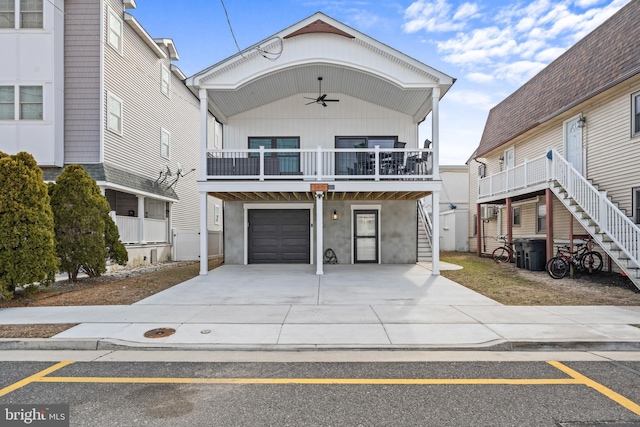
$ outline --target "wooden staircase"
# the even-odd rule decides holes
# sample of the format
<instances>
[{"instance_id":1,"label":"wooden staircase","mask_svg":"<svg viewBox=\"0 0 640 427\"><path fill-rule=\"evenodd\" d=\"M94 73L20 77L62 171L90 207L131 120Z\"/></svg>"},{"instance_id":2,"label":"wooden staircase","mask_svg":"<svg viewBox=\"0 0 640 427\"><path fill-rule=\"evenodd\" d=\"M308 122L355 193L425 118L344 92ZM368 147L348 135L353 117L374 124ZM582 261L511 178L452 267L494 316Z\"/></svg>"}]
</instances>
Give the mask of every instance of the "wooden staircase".
<instances>
[{"instance_id":1,"label":"wooden staircase","mask_svg":"<svg viewBox=\"0 0 640 427\"><path fill-rule=\"evenodd\" d=\"M549 153L551 160L551 190L563 204L589 233L597 243L628 277L639 290L640 288L640 228L629 219L623 211L606 196L606 192L600 191L580 174L561 156L555 150Z\"/></svg>"},{"instance_id":2,"label":"wooden staircase","mask_svg":"<svg viewBox=\"0 0 640 427\"><path fill-rule=\"evenodd\" d=\"M432 235L430 222L423 206L422 200L419 200L417 206L418 211L417 238L417 262L432 262L433 257L431 241Z\"/></svg>"}]
</instances>

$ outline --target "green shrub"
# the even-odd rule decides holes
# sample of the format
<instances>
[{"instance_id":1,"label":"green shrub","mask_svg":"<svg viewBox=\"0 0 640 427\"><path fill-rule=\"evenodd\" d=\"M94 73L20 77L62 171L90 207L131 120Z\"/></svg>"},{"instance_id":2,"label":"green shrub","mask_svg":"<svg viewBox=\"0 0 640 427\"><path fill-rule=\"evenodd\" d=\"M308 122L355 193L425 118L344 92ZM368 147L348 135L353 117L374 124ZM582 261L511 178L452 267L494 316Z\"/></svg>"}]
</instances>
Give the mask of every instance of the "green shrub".
<instances>
[{"instance_id":1,"label":"green shrub","mask_svg":"<svg viewBox=\"0 0 640 427\"><path fill-rule=\"evenodd\" d=\"M116 226L109 216L110 206L94 180L78 165L69 165L56 180L56 184L51 190L51 201L54 217L55 226L56 248L62 270L68 273L70 280L77 280L78 273L83 270L91 277L98 277L106 271L106 261L108 257L119 263L126 263L127 259L126 251L120 241Z\"/></svg>"},{"instance_id":2,"label":"green shrub","mask_svg":"<svg viewBox=\"0 0 640 427\"><path fill-rule=\"evenodd\" d=\"M0 299L11 299L16 287L36 283L47 285L54 281L58 263L55 250L53 217L49 201L48 189L43 180L42 172L34 159L30 154L23 152L11 156L0 152L0 223Z\"/></svg>"}]
</instances>

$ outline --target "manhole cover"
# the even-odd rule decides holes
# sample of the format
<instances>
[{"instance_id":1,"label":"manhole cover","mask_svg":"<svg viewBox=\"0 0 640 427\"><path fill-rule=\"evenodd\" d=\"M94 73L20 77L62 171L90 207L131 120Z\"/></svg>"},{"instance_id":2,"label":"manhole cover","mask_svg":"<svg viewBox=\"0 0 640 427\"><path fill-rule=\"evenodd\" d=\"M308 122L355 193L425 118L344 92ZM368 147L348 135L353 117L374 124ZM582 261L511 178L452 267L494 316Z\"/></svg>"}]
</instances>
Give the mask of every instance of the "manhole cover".
<instances>
[{"instance_id":1,"label":"manhole cover","mask_svg":"<svg viewBox=\"0 0 640 427\"><path fill-rule=\"evenodd\" d=\"M161 338L166 337L172 335L176 332L175 329L169 328L157 328L148 331L144 333L144 337L149 338Z\"/></svg>"}]
</instances>

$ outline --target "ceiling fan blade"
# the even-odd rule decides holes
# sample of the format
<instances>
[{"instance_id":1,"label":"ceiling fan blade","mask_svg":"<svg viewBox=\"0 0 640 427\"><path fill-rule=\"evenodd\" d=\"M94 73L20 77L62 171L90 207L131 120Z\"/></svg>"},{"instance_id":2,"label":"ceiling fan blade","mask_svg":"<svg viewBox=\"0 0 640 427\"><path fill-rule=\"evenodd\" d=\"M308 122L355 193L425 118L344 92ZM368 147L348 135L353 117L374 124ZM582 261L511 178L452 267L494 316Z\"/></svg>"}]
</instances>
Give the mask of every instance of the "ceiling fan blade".
<instances>
[{"instance_id":1,"label":"ceiling fan blade","mask_svg":"<svg viewBox=\"0 0 640 427\"><path fill-rule=\"evenodd\" d=\"M339 102L339 100L337 99L324 99L323 102Z\"/></svg>"},{"instance_id":2,"label":"ceiling fan blade","mask_svg":"<svg viewBox=\"0 0 640 427\"><path fill-rule=\"evenodd\" d=\"M323 94L323 95L318 97L318 101L324 101L327 95L328 94Z\"/></svg>"},{"instance_id":3,"label":"ceiling fan blade","mask_svg":"<svg viewBox=\"0 0 640 427\"><path fill-rule=\"evenodd\" d=\"M317 98L305 97L303 98L305 99L309 99L317 101Z\"/></svg>"},{"instance_id":4,"label":"ceiling fan blade","mask_svg":"<svg viewBox=\"0 0 640 427\"><path fill-rule=\"evenodd\" d=\"M324 107L327 107L327 104L323 101L321 105Z\"/></svg>"},{"instance_id":5,"label":"ceiling fan blade","mask_svg":"<svg viewBox=\"0 0 640 427\"><path fill-rule=\"evenodd\" d=\"M304 104L307 105L315 104L318 102L314 100L314 101Z\"/></svg>"}]
</instances>

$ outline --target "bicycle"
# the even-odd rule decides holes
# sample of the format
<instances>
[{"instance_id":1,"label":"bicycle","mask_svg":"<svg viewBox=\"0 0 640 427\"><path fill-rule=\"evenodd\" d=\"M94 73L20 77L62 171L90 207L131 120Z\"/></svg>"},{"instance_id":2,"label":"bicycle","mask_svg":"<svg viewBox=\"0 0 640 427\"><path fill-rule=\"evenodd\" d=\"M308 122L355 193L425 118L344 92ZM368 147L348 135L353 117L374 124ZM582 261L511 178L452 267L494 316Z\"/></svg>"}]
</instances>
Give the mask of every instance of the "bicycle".
<instances>
[{"instance_id":1,"label":"bicycle","mask_svg":"<svg viewBox=\"0 0 640 427\"><path fill-rule=\"evenodd\" d=\"M497 240L501 240L504 241L504 245L497 248L492 252L492 256L493 260L497 263L508 263L512 261L515 257L515 251L512 246L507 243L507 236L503 236L501 237L497 237Z\"/></svg>"},{"instance_id":2,"label":"bicycle","mask_svg":"<svg viewBox=\"0 0 640 427\"><path fill-rule=\"evenodd\" d=\"M546 270L551 277L555 279L560 279L564 277L569 273L571 264L578 272L586 272L590 274L601 272L603 265L602 257L599 252L593 251L584 243L576 244L577 248L575 252L570 252L570 246L558 246L556 255L549 260L546 265Z\"/></svg>"}]
</instances>

